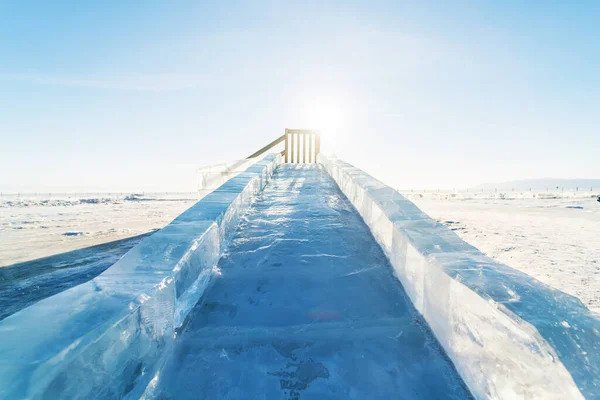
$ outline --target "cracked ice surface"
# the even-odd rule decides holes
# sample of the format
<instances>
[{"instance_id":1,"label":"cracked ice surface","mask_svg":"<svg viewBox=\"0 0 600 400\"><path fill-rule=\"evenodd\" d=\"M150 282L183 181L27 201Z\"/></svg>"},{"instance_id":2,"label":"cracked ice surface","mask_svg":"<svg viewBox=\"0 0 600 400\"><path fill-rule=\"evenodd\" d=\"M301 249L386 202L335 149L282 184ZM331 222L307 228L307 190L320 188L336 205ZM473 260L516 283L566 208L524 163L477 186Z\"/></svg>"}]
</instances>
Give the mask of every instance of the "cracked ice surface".
<instances>
[{"instance_id":1,"label":"cracked ice surface","mask_svg":"<svg viewBox=\"0 0 600 400\"><path fill-rule=\"evenodd\" d=\"M221 274L215 279L178 334L173 351L147 391L146 398L197 398L200 393L206 398L295 398L307 396L314 398L390 398L399 396L406 399L470 398L470 394L426 324L411 304L384 254L355 210L321 166L284 164L279 166L270 182L244 217L218 267Z\"/></svg>"}]
</instances>

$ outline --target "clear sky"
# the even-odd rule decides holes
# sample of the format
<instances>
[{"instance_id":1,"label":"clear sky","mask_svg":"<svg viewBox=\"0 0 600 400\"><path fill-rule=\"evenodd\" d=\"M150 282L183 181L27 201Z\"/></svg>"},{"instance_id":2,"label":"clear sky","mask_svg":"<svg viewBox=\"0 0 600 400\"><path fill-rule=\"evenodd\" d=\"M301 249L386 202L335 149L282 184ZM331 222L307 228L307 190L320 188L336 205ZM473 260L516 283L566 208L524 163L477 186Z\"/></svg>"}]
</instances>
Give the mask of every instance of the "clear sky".
<instances>
[{"instance_id":1,"label":"clear sky","mask_svg":"<svg viewBox=\"0 0 600 400\"><path fill-rule=\"evenodd\" d=\"M312 128L316 123L327 126L324 147L398 188L454 188L489 182L531 178L600 178L600 3L596 1L400 1L243 1L239 2L165 1L54 1L0 0L0 189L4 191L141 191L194 190L196 167L243 158L282 133L285 127Z\"/></svg>"}]
</instances>

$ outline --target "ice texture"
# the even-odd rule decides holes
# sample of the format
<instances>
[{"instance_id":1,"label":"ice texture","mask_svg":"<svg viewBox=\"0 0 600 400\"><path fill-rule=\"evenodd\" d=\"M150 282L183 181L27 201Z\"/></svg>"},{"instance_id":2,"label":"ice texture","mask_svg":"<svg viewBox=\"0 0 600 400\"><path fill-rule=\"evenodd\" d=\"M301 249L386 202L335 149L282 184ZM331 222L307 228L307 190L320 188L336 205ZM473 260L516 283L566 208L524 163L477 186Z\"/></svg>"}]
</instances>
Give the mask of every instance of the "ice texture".
<instances>
[{"instance_id":1,"label":"ice texture","mask_svg":"<svg viewBox=\"0 0 600 400\"><path fill-rule=\"evenodd\" d=\"M111 267L92 280L34 304L0 321L0 398L14 399L29 398L137 398L147 385L166 350L171 346L175 330L201 296L211 277L219 273L215 267L225 244L254 196L262 189L281 159L280 155L269 155L206 196L167 226L136 245Z\"/></svg>"},{"instance_id":2,"label":"ice texture","mask_svg":"<svg viewBox=\"0 0 600 400\"><path fill-rule=\"evenodd\" d=\"M451 230L430 218L399 193L357 168L334 157L320 154L318 159L354 205L389 258L397 275L418 311L422 314L475 397L504 399L513 398L600 398L600 317L588 310L577 298L551 288L523 273L494 261L463 241Z\"/></svg>"},{"instance_id":3,"label":"ice texture","mask_svg":"<svg viewBox=\"0 0 600 400\"><path fill-rule=\"evenodd\" d=\"M350 399L470 399L470 394L451 363L393 275L393 269L367 227L331 178L320 165L282 164L243 218L218 266L220 272L190 315L165 363L144 395L144 399L257 399L335 398Z\"/></svg>"}]
</instances>

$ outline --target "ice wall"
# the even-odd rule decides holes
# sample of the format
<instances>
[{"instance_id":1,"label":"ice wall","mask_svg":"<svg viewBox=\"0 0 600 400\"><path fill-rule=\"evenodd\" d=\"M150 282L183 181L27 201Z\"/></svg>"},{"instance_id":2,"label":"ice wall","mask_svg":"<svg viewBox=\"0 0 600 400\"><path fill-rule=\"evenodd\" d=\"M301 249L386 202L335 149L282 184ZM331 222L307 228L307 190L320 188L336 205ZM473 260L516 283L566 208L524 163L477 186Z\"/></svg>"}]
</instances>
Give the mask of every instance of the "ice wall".
<instances>
[{"instance_id":1,"label":"ice wall","mask_svg":"<svg viewBox=\"0 0 600 400\"><path fill-rule=\"evenodd\" d=\"M222 248L255 194L263 188L280 159L280 155L269 155L206 196L167 226L136 245L115 264L93 280L46 299L16 313L0 322L0 399L43 398L137 398L153 376L157 366L186 315L202 295L212 276L219 273L216 266Z\"/></svg>"},{"instance_id":2,"label":"ice wall","mask_svg":"<svg viewBox=\"0 0 600 400\"><path fill-rule=\"evenodd\" d=\"M578 299L545 285L525 274L490 259L462 240L450 230L430 218L396 191L357 168L338 159L320 154L318 159L356 208L391 261L397 275L418 311L424 316L471 391L476 398L510 399L517 398L563 399L570 398L600 398L600 317L586 308Z\"/></svg>"}]
</instances>

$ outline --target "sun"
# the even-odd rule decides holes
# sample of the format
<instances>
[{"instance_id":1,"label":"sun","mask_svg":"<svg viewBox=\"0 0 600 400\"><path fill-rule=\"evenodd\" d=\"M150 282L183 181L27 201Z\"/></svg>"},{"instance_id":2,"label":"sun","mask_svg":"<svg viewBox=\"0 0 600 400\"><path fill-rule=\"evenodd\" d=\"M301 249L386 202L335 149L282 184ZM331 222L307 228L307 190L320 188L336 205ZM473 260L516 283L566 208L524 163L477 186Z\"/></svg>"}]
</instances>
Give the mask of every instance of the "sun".
<instances>
[{"instance_id":1,"label":"sun","mask_svg":"<svg viewBox=\"0 0 600 400\"><path fill-rule=\"evenodd\" d=\"M343 106L339 99L331 96L317 96L309 103L309 123L312 128L320 130L321 134L328 137L335 136L344 128L347 118L344 111Z\"/></svg>"}]
</instances>

